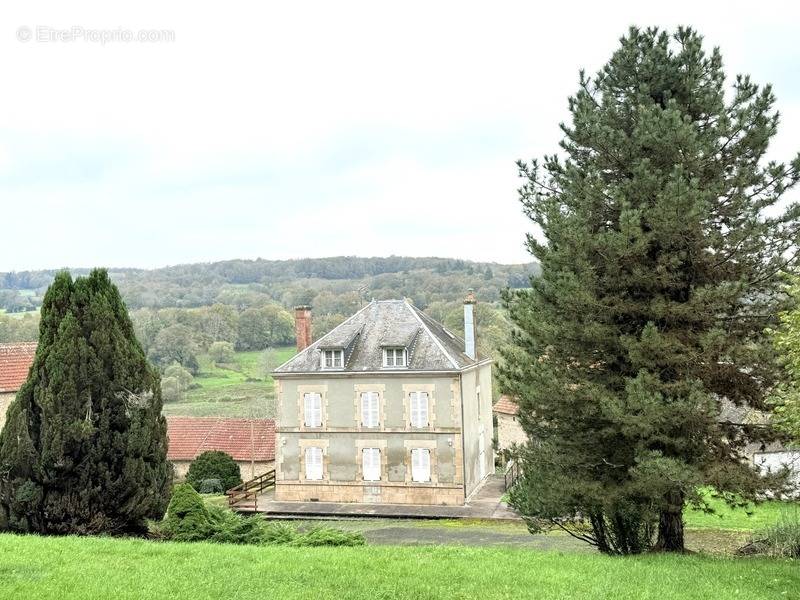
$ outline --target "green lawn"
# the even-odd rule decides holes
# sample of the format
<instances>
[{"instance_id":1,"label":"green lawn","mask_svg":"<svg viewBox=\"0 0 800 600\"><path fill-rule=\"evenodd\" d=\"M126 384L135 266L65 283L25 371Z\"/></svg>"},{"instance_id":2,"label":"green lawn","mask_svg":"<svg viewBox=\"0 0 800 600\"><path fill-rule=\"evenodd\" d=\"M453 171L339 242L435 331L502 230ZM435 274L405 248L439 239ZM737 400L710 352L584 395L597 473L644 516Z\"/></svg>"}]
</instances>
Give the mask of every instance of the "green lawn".
<instances>
[{"instance_id":1,"label":"green lawn","mask_svg":"<svg viewBox=\"0 0 800 600\"><path fill-rule=\"evenodd\" d=\"M237 352L233 364L215 365L207 354L198 356L200 370L194 381L196 387L188 392L184 401L164 404L164 415L274 418L275 411L274 383L268 372L289 359L295 352L295 347L284 347L266 351Z\"/></svg>"},{"instance_id":2,"label":"green lawn","mask_svg":"<svg viewBox=\"0 0 800 600\"><path fill-rule=\"evenodd\" d=\"M704 529L708 528L732 530L751 531L776 523L783 511L800 511L800 503L791 502L768 501L753 505L747 509L731 509L721 500L707 496L707 501L715 509L715 513L711 514L689 507L685 510L685 523L687 528Z\"/></svg>"},{"instance_id":3,"label":"green lawn","mask_svg":"<svg viewBox=\"0 0 800 600\"><path fill-rule=\"evenodd\" d=\"M232 546L200 543L190 544L97 538L17 536L0 534L0 596L7 598L68 599L87 598L157 598L260 599L264 598L417 599L571 598L616 599L799 598L800 570L792 561L757 559L723 559L700 556L650 556L615 558L583 553L571 554L514 549L451 547L411 547L305 548Z\"/></svg>"}]
</instances>

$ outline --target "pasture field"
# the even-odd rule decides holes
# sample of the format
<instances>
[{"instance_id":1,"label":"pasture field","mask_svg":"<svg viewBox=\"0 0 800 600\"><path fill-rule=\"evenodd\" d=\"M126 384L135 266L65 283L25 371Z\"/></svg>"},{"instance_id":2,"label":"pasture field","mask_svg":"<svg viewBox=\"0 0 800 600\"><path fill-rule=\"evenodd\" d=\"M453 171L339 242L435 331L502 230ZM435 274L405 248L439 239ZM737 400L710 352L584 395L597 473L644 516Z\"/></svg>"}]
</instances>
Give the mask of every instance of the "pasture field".
<instances>
[{"instance_id":1,"label":"pasture field","mask_svg":"<svg viewBox=\"0 0 800 600\"><path fill-rule=\"evenodd\" d=\"M220 599L280 598L397 599L490 599L508 598L619 599L796 598L800 597L800 570L795 562L785 560L714 558L702 555L667 556L659 555L619 558L586 553L541 552L536 550L453 546L367 546L352 548L320 548L256 547L192 543L156 542L130 539L20 536L5 534L0 535L0 595L4 598L70 599L197 598Z\"/></svg>"},{"instance_id":2,"label":"pasture field","mask_svg":"<svg viewBox=\"0 0 800 600\"><path fill-rule=\"evenodd\" d=\"M215 365L207 354L198 355L200 370L194 381L193 388L188 391L183 402L164 403L163 414L170 416L209 416L263 418L274 418L275 412L274 379L267 373L287 360L294 354L295 348L291 346L262 351L236 352L233 364Z\"/></svg>"}]
</instances>

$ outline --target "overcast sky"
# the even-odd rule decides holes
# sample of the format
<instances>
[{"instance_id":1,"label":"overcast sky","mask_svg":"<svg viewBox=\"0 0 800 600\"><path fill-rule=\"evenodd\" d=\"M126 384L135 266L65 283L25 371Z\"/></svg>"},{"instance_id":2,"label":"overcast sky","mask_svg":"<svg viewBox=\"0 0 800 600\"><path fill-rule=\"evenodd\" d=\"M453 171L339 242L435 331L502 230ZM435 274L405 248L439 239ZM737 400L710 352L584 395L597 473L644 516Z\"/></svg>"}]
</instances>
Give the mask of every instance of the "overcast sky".
<instances>
[{"instance_id":1,"label":"overcast sky","mask_svg":"<svg viewBox=\"0 0 800 600\"><path fill-rule=\"evenodd\" d=\"M721 46L728 73L749 72L757 82L773 82L783 120L772 156L788 160L800 147L800 10L797 3L737 2L573 2L374 2L337 2L128 3L125 8L110 2L4 3L0 8L0 73L4 84L0 100L0 271L71 266L156 266L234 258L413 255L513 262L529 261L522 242L529 225L521 214L515 191L519 184L514 161L558 150L559 122L567 118L566 100L576 89L579 68L594 72L609 58L628 26L694 24L712 45ZM97 39L143 29L164 31L165 41L143 42ZM74 41L65 40L63 30L76 34Z\"/></svg>"}]
</instances>

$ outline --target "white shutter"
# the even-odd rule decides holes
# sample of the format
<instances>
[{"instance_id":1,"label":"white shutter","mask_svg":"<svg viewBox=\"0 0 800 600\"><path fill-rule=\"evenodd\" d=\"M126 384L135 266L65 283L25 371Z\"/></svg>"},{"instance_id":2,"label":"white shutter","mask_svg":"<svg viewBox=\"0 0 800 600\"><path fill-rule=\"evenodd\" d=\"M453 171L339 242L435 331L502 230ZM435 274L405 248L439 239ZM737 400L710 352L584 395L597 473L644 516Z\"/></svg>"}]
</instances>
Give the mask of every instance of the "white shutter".
<instances>
[{"instance_id":1,"label":"white shutter","mask_svg":"<svg viewBox=\"0 0 800 600\"><path fill-rule=\"evenodd\" d=\"M308 447L305 451L306 472L305 474L307 480L321 480L323 475L323 453L321 448L317 447Z\"/></svg>"},{"instance_id":2,"label":"white shutter","mask_svg":"<svg viewBox=\"0 0 800 600\"><path fill-rule=\"evenodd\" d=\"M378 392L363 392L361 396L362 404L362 425L365 427L379 427L379 396Z\"/></svg>"},{"instance_id":3,"label":"white shutter","mask_svg":"<svg viewBox=\"0 0 800 600\"><path fill-rule=\"evenodd\" d=\"M397 349L396 351L395 366L406 366L406 349Z\"/></svg>"},{"instance_id":4,"label":"white shutter","mask_svg":"<svg viewBox=\"0 0 800 600\"><path fill-rule=\"evenodd\" d=\"M366 481L379 481L381 478L381 471L380 450L377 448L364 448L362 451L362 463L363 479Z\"/></svg>"},{"instance_id":5,"label":"white shutter","mask_svg":"<svg viewBox=\"0 0 800 600\"><path fill-rule=\"evenodd\" d=\"M411 449L412 467L412 480L415 482L430 482L430 450L422 448Z\"/></svg>"},{"instance_id":6,"label":"white shutter","mask_svg":"<svg viewBox=\"0 0 800 600\"><path fill-rule=\"evenodd\" d=\"M427 427L429 423L428 416L428 396L427 392L412 392L410 395L410 403L411 423L412 427L418 428Z\"/></svg>"},{"instance_id":7,"label":"white shutter","mask_svg":"<svg viewBox=\"0 0 800 600\"><path fill-rule=\"evenodd\" d=\"M304 396L304 400L305 426L310 427L321 427L322 423L321 400L321 395L317 393L306 393Z\"/></svg>"}]
</instances>

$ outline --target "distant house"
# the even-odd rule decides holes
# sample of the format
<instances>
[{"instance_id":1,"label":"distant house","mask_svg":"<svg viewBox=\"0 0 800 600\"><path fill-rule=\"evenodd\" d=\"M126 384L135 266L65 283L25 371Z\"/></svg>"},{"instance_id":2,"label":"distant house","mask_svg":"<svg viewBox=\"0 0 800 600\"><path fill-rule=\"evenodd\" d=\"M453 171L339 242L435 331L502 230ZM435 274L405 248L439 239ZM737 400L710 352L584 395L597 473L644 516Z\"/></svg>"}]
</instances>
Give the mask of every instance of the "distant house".
<instances>
[{"instance_id":1,"label":"distant house","mask_svg":"<svg viewBox=\"0 0 800 600\"><path fill-rule=\"evenodd\" d=\"M791 470L791 479L799 492L800 490L800 449L787 447L778 441L767 443L751 443L744 450L744 454L756 468L765 473L776 472L784 468ZM725 399L722 404L719 420L725 423L753 426L763 426L768 424L771 416L766 412L747 407L737 406Z\"/></svg>"},{"instance_id":2,"label":"distant house","mask_svg":"<svg viewBox=\"0 0 800 600\"><path fill-rule=\"evenodd\" d=\"M275 422L271 419L258 419L203 417L176 417L167 417L169 446L168 451L168 459L173 463L178 479L184 478L192 461L205 451L216 450L227 452L238 463L244 480L252 479L274 468L275 444Z\"/></svg>"},{"instance_id":3,"label":"distant house","mask_svg":"<svg viewBox=\"0 0 800 600\"><path fill-rule=\"evenodd\" d=\"M25 342L21 343L14 343L0 344L0 430L5 423L6 411L22 385L27 379L30 368L33 362L37 346L37 342Z\"/></svg>"},{"instance_id":4,"label":"distant house","mask_svg":"<svg viewBox=\"0 0 800 600\"><path fill-rule=\"evenodd\" d=\"M477 354L474 317L475 299L470 293L464 304L466 341L459 338L406 300L372 301L339 326L312 344L310 307L295 308L298 354L275 370L278 404L276 475L276 501L309 501L462 505L493 470L492 448L492 359Z\"/></svg>"},{"instance_id":5,"label":"distant house","mask_svg":"<svg viewBox=\"0 0 800 600\"><path fill-rule=\"evenodd\" d=\"M497 422L497 439L498 451L507 450L511 448L514 444L521 445L529 441L518 420L519 407L515 401L508 395L501 395L497 402L494 404L493 409Z\"/></svg>"}]
</instances>

